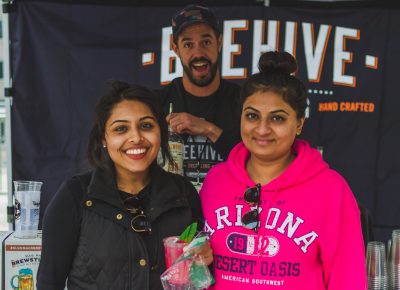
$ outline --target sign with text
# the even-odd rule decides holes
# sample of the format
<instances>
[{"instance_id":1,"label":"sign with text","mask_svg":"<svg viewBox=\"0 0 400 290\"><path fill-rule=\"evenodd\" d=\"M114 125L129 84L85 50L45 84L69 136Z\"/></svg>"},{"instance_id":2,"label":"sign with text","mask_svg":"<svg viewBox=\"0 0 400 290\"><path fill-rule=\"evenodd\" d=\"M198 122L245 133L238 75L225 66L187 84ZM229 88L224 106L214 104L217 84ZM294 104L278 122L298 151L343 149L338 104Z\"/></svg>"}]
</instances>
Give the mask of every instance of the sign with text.
<instances>
[{"instance_id":1,"label":"sign with text","mask_svg":"<svg viewBox=\"0 0 400 290\"><path fill-rule=\"evenodd\" d=\"M299 67L296 75L306 84L308 95L307 119L303 134L313 145L319 147L326 161L348 181L360 205L367 207L373 213L376 229L385 234L391 228L400 226L397 204L400 200L396 192L400 185L400 158L396 151L400 148L399 121L400 98L396 96L400 41L397 36L399 32L399 11L386 9L342 9L330 10L279 8L256 6L211 7L220 20L223 42L220 59L222 77L239 83L258 70L257 65L260 53L271 50L288 51L296 57ZM14 179L43 180L42 212L62 181L74 174L87 168L85 157L87 136L93 120L94 104L101 95L107 79L119 79L157 88L182 75L182 67L171 47L170 17L181 7L140 7L49 3L30 1L18 1L16 12L11 15L13 83L15 89L12 124L13 128L13 157Z\"/></svg>"}]
</instances>

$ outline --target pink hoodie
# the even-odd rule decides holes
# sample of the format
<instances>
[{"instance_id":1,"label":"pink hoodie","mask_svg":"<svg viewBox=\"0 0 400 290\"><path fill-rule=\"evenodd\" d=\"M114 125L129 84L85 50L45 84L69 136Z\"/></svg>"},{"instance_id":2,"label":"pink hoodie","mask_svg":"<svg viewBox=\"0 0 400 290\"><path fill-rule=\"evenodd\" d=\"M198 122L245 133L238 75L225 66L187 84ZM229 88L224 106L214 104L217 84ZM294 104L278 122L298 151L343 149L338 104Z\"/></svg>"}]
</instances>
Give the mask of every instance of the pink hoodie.
<instances>
[{"instance_id":1,"label":"pink hoodie","mask_svg":"<svg viewBox=\"0 0 400 290\"><path fill-rule=\"evenodd\" d=\"M352 193L345 180L325 163L317 150L313 149L304 141L296 140L293 148L297 156L287 169L278 177L261 188L260 217L260 227L257 233L241 226L241 216L251 208L243 199L243 194L246 189L255 185L246 172L245 167L249 152L243 143L236 145L231 152L227 161L214 166L208 174L200 193L204 215L206 220L206 229L211 235L211 245L214 253L215 289L266 289L317 290L327 289L332 290L367 290L363 237L361 230L359 209Z\"/></svg>"}]
</instances>

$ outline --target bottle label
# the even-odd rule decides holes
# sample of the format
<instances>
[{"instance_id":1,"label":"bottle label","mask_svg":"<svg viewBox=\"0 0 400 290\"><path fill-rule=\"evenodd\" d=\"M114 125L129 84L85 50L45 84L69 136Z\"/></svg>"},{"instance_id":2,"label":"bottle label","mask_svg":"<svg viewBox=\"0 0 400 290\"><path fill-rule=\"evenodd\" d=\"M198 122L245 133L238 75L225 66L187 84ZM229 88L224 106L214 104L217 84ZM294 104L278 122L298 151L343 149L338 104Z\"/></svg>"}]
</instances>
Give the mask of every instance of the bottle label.
<instances>
[{"instance_id":1,"label":"bottle label","mask_svg":"<svg viewBox=\"0 0 400 290\"><path fill-rule=\"evenodd\" d=\"M167 171L178 174L183 175L183 143L177 142L169 142L169 149L173 159L175 162L175 164L168 162L165 163L164 169Z\"/></svg>"}]
</instances>

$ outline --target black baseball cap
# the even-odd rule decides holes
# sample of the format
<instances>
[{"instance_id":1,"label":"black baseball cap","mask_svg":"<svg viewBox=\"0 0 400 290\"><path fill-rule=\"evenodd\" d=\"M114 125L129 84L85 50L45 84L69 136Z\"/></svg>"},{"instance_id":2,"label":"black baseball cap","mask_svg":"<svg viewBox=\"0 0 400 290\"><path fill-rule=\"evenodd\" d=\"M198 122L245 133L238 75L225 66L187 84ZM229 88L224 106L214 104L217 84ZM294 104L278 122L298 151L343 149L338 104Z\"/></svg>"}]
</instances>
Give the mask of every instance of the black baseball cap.
<instances>
[{"instance_id":1,"label":"black baseball cap","mask_svg":"<svg viewBox=\"0 0 400 290\"><path fill-rule=\"evenodd\" d=\"M172 25L173 35L176 40L179 34L182 30L190 25L197 23L204 23L209 25L218 32L220 33L219 23L214 14L209 8L197 5L192 4L185 7L177 13L172 17Z\"/></svg>"}]
</instances>

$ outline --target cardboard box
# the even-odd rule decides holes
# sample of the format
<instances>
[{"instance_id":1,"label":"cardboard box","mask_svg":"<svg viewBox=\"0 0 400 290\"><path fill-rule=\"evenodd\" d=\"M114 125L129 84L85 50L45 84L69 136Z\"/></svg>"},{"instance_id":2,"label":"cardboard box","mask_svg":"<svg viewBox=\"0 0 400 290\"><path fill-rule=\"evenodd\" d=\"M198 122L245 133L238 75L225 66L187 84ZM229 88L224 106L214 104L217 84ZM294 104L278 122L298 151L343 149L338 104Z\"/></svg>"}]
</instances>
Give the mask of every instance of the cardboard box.
<instances>
[{"instance_id":1,"label":"cardboard box","mask_svg":"<svg viewBox=\"0 0 400 290\"><path fill-rule=\"evenodd\" d=\"M1 281L0 285L0 289L3 290L4 290L4 278L3 280L4 274L4 261L3 257L4 249L4 240L13 232L11 231L0 231L0 241L2 246L0 252L0 281Z\"/></svg>"},{"instance_id":2,"label":"cardboard box","mask_svg":"<svg viewBox=\"0 0 400 290\"><path fill-rule=\"evenodd\" d=\"M36 290L36 277L41 255L41 233L39 230L37 238L22 239L15 237L14 232L7 236L3 242L3 268L2 270L4 279L2 280L3 284L3 290L13 290L17 289Z\"/></svg>"}]
</instances>

